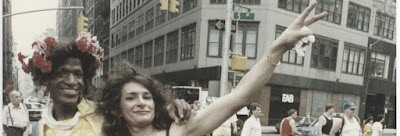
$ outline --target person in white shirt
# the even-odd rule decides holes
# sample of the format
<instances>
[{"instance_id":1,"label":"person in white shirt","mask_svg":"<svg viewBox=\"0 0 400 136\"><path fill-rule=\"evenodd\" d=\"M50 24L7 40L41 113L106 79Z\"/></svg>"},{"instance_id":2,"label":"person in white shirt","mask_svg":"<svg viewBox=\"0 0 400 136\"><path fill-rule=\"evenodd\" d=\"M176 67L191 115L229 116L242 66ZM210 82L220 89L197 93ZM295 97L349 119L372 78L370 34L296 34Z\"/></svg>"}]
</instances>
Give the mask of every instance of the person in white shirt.
<instances>
[{"instance_id":1,"label":"person in white shirt","mask_svg":"<svg viewBox=\"0 0 400 136\"><path fill-rule=\"evenodd\" d=\"M250 110L250 115L251 115L245 122L240 136L260 136L262 135L261 128L260 117L264 115L261 113L261 109L260 104L256 103L252 103L249 108Z\"/></svg>"},{"instance_id":2,"label":"person in white shirt","mask_svg":"<svg viewBox=\"0 0 400 136\"><path fill-rule=\"evenodd\" d=\"M360 120L358 117L354 116L355 110L357 108L353 102L346 102L343 107L344 109L345 116L340 120L337 121L337 123L335 123L330 132L330 136L335 136L336 132L338 132L340 128L341 130L341 135L344 136L360 136L362 133L360 124ZM345 125L342 125L343 124Z\"/></svg>"},{"instance_id":3,"label":"person in white shirt","mask_svg":"<svg viewBox=\"0 0 400 136\"><path fill-rule=\"evenodd\" d=\"M21 95L19 91L14 90L9 93L9 97L11 101L8 105L4 107L3 112L3 129L8 136L22 136L32 132L27 129L29 121L29 116L28 112L26 108L21 102Z\"/></svg>"},{"instance_id":4,"label":"person in white shirt","mask_svg":"<svg viewBox=\"0 0 400 136\"><path fill-rule=\"evenodd\" d=\"M384 116L382 114L378 115L375 119L376 119L372 126L372 135L370 136L382 136L383 131L383 127L382 123L384 120Z\"/></svg>"}]
</instances>

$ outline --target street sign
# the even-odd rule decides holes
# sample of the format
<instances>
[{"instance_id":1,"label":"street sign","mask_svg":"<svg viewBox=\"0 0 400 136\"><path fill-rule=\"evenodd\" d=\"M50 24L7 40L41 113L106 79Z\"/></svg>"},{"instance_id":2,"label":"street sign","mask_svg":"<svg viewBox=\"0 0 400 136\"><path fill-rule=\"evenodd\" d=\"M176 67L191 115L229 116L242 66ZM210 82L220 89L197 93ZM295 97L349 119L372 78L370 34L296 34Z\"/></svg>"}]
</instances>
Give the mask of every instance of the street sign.
<instances>
[{"instance_id":1,"label":"street sign","mask_svg":"<svg viewBox=\"0 0 400 136\"><path fill-rule=\"evenodd\" d=\"M219 30L225 31L225 21L223 20L216 20L215 28ZM231 28L231 32L234 32L232 33L236 32L236 23L235 25L232 21Z\"/></svg>"},{"instance_id":2,"label":"street sign","mask_svg":"<svg viewBox=\"0 0 400 136\"><path fill-rule=\"evenodd\" d=\"M255 14L256 13L251 13L251 9L237 4L234 4L233 7L232 11L234 11L233 19L238 20L254 20Z\"/></svg>"},{"instance_id":3,"label":"street sign","mask_svg":"<svg viewBox=\"0 0 400 136\"><path fill-rule=\"evenodd\" d=\"M234 12L233 19L238 20L254 20L255 14L256 13L244 12Z\"/></svg>"}]
</instances>

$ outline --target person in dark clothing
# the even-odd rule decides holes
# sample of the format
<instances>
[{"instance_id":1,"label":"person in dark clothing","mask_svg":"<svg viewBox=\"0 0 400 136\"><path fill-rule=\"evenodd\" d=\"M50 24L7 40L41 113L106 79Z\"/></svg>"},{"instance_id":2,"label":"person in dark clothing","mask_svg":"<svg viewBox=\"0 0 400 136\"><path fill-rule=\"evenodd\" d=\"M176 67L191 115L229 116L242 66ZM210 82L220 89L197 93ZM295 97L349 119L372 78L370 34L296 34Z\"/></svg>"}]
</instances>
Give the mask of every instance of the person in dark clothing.
<instances>
[{"instance_id":1,"label":"person in dark clothing","mask_svg":"<svg viewBox=\"0 0 400 136\"><path fill-rule=\"evenodd\" d=\"M325 108L325 112L319 117L319 123L318 127L319 132L319 136L324 136L329 135L331 129L333 125L333 122L332 115L335 111L335 106L332 104L327 104Z\"/></svg>"}]
</instances>

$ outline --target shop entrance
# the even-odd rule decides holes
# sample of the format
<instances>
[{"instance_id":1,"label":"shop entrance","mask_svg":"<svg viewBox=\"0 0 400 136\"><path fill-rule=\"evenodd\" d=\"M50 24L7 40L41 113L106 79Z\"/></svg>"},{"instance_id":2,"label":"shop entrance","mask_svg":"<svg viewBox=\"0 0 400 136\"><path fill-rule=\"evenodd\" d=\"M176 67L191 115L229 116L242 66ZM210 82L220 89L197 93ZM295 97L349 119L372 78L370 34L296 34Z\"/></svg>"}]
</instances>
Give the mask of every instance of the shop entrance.
<instances>
[{"instance_id":1,"label":"shop entrance","mask_svg":"<svg viewBox=\"0 0 400 136\"><path fill-rule=\"evenodd\" d=\"M291 109L295 109L299 112L300 100L300 96L301 90L297 88L293 88L280 86L271 86L271 94L269 116L269 120L268 124L273 125L280 123L283 118L288 116L288 111Z\"/></svg>"}]
</instances>

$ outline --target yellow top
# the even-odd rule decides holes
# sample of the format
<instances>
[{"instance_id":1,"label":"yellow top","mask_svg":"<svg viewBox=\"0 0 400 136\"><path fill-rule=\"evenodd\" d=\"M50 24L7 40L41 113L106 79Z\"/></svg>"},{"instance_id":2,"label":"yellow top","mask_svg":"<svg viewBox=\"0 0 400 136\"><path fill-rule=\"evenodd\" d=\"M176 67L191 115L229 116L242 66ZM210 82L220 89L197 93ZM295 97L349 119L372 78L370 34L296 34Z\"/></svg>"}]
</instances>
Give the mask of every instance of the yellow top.
<instances>
[{"instance_id":1,"label":"yellow top","mask_svg":"<svg viewBox=\"0 0 400 136\"><path fill-rule=\"evenodd\" d=\"M363 130L363 135L361 136L371 136L372 134L372 127L370 123L366 123Z\"/></svg>"},{"instance_id":2,"label":"yellow top","mask_svg":"<svg viewBox=\"0 0 400 136\"><path fill-rule=\"evenodd\" d=\"M79 112L80 112L79 118L77 124L70 129L62 130L57 129L49 127L48 125L43 124L43 120L42 118L39 122L39 136L102 136L104 135L101 130L104 119L101 115L95 112L96 108L96 104L94 102L84 99L82 99L80 103L79 103L77 107ZM70 119L61 121L57 121L57 122L64 123L70 122L74 119ZM48 111L43 111L46 112Z\"/></svg>"}]
</instances>

